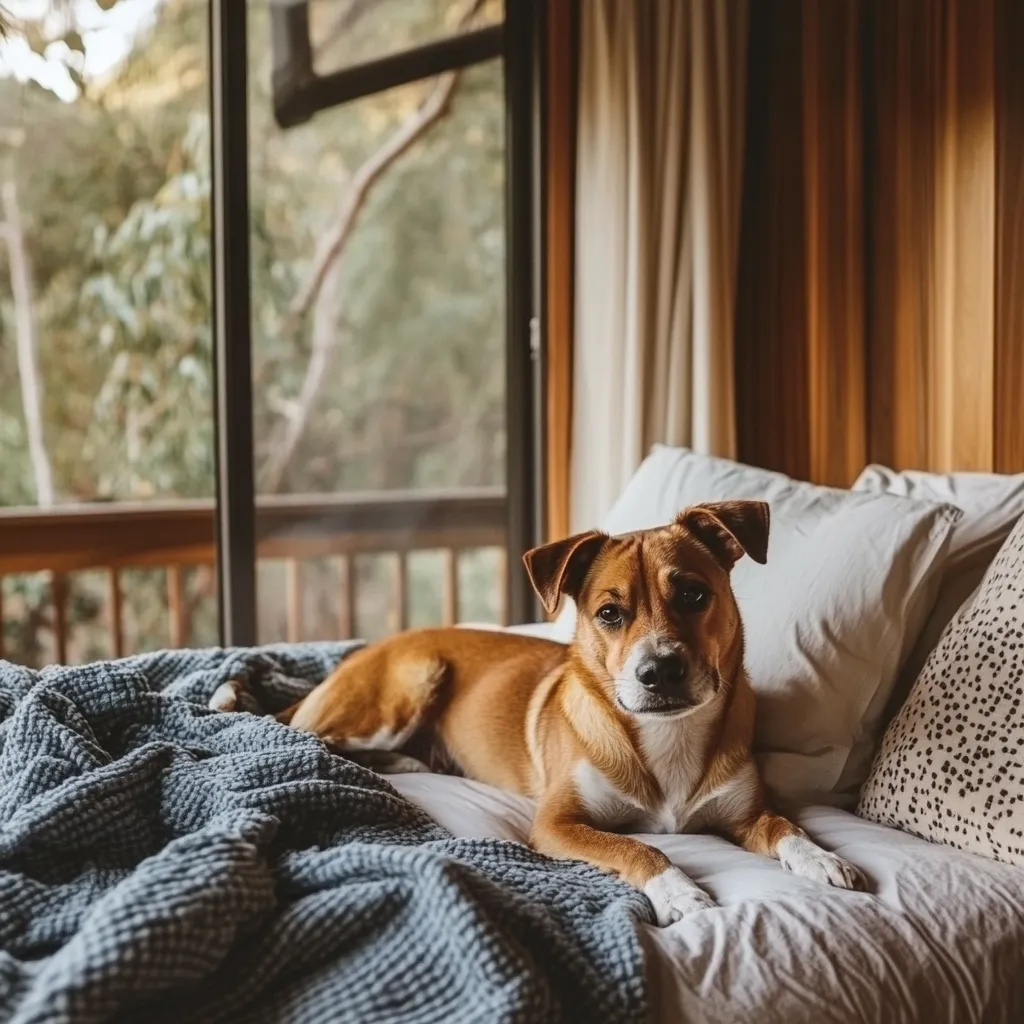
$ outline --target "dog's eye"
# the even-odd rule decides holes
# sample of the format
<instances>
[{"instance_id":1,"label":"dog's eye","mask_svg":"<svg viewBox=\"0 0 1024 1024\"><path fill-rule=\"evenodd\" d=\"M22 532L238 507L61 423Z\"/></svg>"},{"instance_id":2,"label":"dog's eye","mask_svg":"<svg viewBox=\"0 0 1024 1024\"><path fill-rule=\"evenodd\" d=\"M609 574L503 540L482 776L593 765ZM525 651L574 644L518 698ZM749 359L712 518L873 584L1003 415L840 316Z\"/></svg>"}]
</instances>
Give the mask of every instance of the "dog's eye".
<instances>
[{"instance_id":1,"label":"dog's eye","mask_svg":"<svg viewBox=\"0 0 1024 1024\"><path fill-rule=\"evenodd\" d=\"M701 611L707 606L710 596L710 591L704 584L693 582L682 583L676 592L676 603L683 610L689 612Z\"/></svg>"},{"instance_id":2,"label":"dog's eye","mask_svg":"<svg viewBox=\"0 0 1024 1024\"><path fill-rule=\"evenodd\" d=\"M621 625L623 618L622 610L617 606L613 604L607 604L599 609L597 615L599 620L606 625L611 626L617 626Z\"/></svg>"}]
</instances>

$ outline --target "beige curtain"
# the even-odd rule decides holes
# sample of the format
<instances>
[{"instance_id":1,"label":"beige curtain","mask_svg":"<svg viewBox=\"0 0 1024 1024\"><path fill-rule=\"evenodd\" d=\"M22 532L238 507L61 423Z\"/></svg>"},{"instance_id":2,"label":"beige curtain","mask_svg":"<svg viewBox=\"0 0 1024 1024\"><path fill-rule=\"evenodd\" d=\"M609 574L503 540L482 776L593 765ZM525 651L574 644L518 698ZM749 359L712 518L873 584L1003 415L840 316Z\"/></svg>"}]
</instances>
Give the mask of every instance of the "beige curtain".
<instances>
[{"instance_id":1,"label":"beige curtain","mask_svg":"<svg viewBox=\"0 0 1024 1024\"><path fill-rule=\"evenodd\" d=\"M732 344L741 191L746 52L747 0L584 0L580 5L580 56L577 156L575 320L570 519L575 530L598 524L652 444L659 441L731 456L735 451Z\"/></svg>"}]
</instances>

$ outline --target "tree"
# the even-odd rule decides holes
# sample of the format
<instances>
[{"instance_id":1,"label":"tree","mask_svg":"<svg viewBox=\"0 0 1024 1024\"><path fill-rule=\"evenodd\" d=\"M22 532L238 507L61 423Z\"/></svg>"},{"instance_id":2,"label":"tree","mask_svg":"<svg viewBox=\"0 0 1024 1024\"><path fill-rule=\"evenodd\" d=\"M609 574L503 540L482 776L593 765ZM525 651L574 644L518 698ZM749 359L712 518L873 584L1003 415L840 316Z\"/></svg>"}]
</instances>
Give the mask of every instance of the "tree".
<instances>
[{"instance_id":1,"label":"tree","mask_svg":"<svg viewBox=\"0 0 1024 1024\"><path fill-rule=\"evenodd\" d=\"M271 119L267 11L251 4L251 194L256 453L265 487L291 492L500 484L504 466L503 103L500 65L483 66L339 107L285 133ZM70 105L33 85L18 89L31 165L19 159L14 170L33 275L38 367L46 388L42 408L55 492L75 501L213 495L212 408L210 369L209 185L205 6L186 0L166 0L119 68L102 80L89 79ZM338 2L319 36L318 59L338 65L423 38L467 15L466 0L406 0L390 22L380 5ZM0 505L33 501L31 452L19 396L8 386L15 321L9 259L0 251L0 437L10 471L0 482ZM139 576L126 596L141 645L166 640L153 626L163 601L161 579ZM386 604L388 589L382 573L364 568L367 606ZM413 573L413 604L434 601L439 583ZM268 620L281 615L278 593L266 588L260 602ZM0 107L15 85L0 77ZM483 581L472 600L490 601Z\"/></svg>"}]
</instances>

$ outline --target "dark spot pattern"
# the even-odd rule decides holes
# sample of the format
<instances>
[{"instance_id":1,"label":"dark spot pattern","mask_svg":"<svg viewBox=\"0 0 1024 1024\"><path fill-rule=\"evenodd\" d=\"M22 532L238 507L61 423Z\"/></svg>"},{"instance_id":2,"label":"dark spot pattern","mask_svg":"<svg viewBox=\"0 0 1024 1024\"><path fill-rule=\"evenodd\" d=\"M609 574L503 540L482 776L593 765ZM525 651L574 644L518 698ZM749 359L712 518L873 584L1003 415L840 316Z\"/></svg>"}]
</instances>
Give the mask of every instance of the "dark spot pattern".
<instances>
[{"instance_id":1,"label":"dark spot pattern","mask_svg":"<svg viewBox=\"0 0 1024 1024\"><path fill-rule=\"evenodd\" d=\"M977 595L951 622L928 659L905 704L889 726L859 799L859 816L932 840L1009 863L1024 864L1024 561L1024 517L1016 525L989 569Z\"/></svg>"}]
</instances>

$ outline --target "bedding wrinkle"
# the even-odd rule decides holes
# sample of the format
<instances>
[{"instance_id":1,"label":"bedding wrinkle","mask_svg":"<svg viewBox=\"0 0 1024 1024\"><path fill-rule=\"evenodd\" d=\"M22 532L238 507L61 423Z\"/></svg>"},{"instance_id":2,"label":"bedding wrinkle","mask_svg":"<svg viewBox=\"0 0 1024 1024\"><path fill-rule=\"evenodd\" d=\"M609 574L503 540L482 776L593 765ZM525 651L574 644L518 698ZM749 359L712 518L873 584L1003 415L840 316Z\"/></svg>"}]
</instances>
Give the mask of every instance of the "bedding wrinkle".
<instances>
[{"instance_id":1,"label":"bedding wrinkle","mask_svg":"<svg viewBox=\"0 0 1024 1024\"><path fill-rule=\"evenodd\" d=\"M797 822L813 837L863 869L872 883L869 894L824 889L711 835L646 835L638 837L659 848L720 905L664 928L642 928L656 1021L662 1024L1005 1024L1024 1023L1024 869L985 860L898 833L833 807L805 808ZM397 788L457 835L477 834L500 825L520 804L480 784L465 792L466 780L404 775L393 777Z\"/></svg>"}]
</instances>

